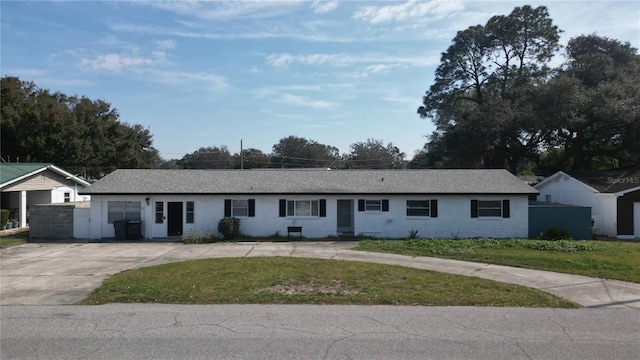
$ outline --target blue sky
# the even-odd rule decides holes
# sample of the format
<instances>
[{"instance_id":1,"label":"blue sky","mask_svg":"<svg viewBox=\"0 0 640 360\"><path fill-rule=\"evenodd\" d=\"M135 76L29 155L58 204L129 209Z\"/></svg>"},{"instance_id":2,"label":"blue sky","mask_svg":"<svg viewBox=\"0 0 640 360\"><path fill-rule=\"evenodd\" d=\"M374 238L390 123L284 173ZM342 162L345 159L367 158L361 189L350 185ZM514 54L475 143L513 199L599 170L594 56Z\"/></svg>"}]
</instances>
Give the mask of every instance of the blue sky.
<instances>
[{"instance_id":1,"label":"blue sky","mask_svg":"<svg viewBox=\"0 0 640 360\"><path fill-rule=\"evenodd\" d=\"M292 1L281 2L253 1L168 2L164 1L4 1L0 2L1 24L1 71L3 76L16 76L36 83L39 87L106 101L119 110L121 121L148 127L154 136L154 145L165 159L178 158L201 147L226 145L232 153L239 152L241 138L245 148L252 147L269 153L272 146L285 136L294 135L338 147L341 153L348 153L350 144L372 138L395 143L409 158L425 144L425 136L433 130L432 124L415 113L422 96L432 83L441 53L446 50L457 31L485 22L495 14L508 15L517 5L547 6L554 23L564 30L560 41L564 44L573 36L595 33L640 46L640 1L390 1ZM558 55L553 63L559 64L563 59Z\"/></svg>"}]
</instances>

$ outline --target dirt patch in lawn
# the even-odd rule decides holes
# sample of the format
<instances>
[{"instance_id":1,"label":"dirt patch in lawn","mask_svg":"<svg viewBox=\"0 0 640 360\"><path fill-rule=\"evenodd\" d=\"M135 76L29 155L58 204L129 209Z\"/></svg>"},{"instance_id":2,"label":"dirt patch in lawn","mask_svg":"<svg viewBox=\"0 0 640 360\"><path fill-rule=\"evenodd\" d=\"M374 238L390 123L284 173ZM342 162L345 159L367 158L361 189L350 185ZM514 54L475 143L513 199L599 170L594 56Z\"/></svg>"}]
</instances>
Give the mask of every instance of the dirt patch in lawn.
<instances>
[{"instance_id":1,"label":"dirt patch in lawn","mask_svg":"<svg viewBox=\"0 0 640 360\"><path fill-rule=\"evenodd\" d=\"M352 295L359 294L361 291L357 289L351 289L346 287L343 281L337 281L333 284L329 285L319 285L312 282L309 283L297 284L292 283L275 285L262 290L259 292L264 292L276 294L297 295L321 294L332 295Z\"/></svg>"}]
</instances>

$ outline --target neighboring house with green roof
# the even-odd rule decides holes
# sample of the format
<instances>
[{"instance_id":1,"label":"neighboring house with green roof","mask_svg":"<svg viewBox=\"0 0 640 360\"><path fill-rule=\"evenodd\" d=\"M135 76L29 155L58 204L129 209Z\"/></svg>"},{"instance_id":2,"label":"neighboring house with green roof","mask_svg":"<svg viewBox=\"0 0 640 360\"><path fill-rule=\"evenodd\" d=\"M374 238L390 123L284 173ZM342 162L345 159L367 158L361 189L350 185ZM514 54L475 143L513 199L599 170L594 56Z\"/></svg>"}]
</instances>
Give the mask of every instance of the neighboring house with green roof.
<instances>
[{"instance_id":1,"label":"neighboring house with green roof","mask_svg":"<svg viewBox=\"0 0 640 360\"><path fill-rule=\"evenodd\" d=\"M19 220L21 227L25 227L27 223L27 213L30 205L45 204L84 201L89 201L90 196L82 196L77 193L91 183L50 163L0 163L0 197L1 208L10 210L10 217Z\"/></svg>"},{"instance_id":2,"label":"neighboring house with green roof","mask_svg":"<svg viewBox=\"0 0 640 360\"><path fill-rule=\"evenodd\" d=\"M242 234L265 238L278 233L285 236L295 227L304 237L317 238L363 235L384 238L406 238L412 233L423 238L487 237L504 238L528 236L528 200L530 195L537 195L537 191L505 170L296 170L280 169L258 170L169 170L119 169L84 189L81 193L91 195L90 222L90 238L117 238L116 227L123 231L120 220L131 220L138 224L145 238L163 238L204 231L217 231L218 221L225 217L240 218Z\"/></svg>"}]
</instances>

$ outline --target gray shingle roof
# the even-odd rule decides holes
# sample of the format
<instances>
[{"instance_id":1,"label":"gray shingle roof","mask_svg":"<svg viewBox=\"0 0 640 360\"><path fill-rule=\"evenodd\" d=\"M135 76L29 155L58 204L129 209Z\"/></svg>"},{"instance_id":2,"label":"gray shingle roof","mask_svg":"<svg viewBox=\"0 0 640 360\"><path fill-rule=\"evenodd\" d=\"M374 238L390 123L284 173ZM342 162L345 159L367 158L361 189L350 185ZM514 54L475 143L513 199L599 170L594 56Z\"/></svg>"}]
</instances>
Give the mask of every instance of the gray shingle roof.
<instances>
[{"instance_id":1,"label":"gray shingle roof","mask_svg":"<svg viewBox=\"0 0 640 360\"><path fill-rule=\"evenodd\" d=\"M119 169L110 174L83 190L82 194L260 194L537 194L537 191L505 170L276 170L171 170Z\"/></svg>"},{"instance_id":2,"label":"gray shingle roof","mask_svg":"<svg viewBox=\"0 0 640 360\"><path fill-rule=\"evenodd\" d=\"M568 172L569 175L603 193L616 193L640 187L640 170L628 170L626 171L611 171L589 172Z\"/></svg>"}]
</instances>

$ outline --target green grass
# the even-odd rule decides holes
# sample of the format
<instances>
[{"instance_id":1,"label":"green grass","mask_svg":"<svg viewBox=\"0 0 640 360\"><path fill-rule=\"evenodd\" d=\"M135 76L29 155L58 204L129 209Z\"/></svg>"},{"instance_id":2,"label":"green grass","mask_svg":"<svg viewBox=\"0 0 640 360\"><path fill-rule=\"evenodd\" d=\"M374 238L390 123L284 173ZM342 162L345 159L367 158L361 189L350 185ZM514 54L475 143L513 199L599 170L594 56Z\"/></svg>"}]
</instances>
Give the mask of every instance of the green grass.
<instances>
[{"instance_id":1,"label":"green grass","mask_svg":"<svg viewBox=\"0 0 640 360\"><path fill-rule=\"evenodd\" d=\"M29 233L27 232L21 232L23 233L13 234L15 235L4 236L0 238L0 248L3 248L14 245L19 244L25 243L29 237Z\"/></svg>"},{"instance_id":2,"label":"green grass","mask_svg":"<svg viewBox=\"0 0 640 360\"><path fill-rule=\"evenodd\" d=\"M428 256L480 262L576 274L594 277L627 281L640 283L640 242L606 241L585 241L563 240L558 241L511 239L499 240L491 239L443 240L414 239L416 240L361 240L355 250L394 253L415 256Z\"/></svg>"},{"instance_id":3,"label":"green grass","mask_svg":"<svg viewBox=\"0 0 640 360\"><path fill-rule=\"evenodd\" d=\"M487 280L389 265L318 259L279 257L261 257L257 258L235 258L205 259L173 263L121 272L110 278L88 298L78 304L130 303L223 304L348 304L373 305L389 304L398 305L546 307L575 308L579 305L535 289Z\"/></svg>"}]
</instances>

